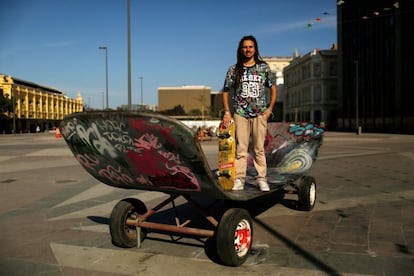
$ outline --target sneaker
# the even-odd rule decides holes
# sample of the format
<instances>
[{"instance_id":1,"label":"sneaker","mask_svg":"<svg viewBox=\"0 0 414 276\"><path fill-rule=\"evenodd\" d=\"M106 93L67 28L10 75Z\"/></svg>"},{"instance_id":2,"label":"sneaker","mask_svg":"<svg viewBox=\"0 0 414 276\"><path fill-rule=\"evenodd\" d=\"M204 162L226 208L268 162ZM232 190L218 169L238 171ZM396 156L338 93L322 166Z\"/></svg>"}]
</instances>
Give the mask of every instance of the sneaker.
<instances>
[{"instance_id":1,"label":"sneaker","mask_svg":"<svg viewBox=\"0 0 414 276\"><path fill-rule=\"evenodd\" d=\"M237 191L244 190L244 183L240 180L242 179L237 179L239 178L235 179L233 188L232 189L233 191Z\"/></svg>"},{"instance_id":2,"label":"sneaker","mask_svg":"<svg viewBox=\"0 0 414 276\"><path fill-rule=\"evenodd\" d=\"M268 185L267 181L266 181L262 179L261 179L257 181L257 183L261 191L266 191L264 192L270 191L269 185Z\"/></svg>"}]
</instances>

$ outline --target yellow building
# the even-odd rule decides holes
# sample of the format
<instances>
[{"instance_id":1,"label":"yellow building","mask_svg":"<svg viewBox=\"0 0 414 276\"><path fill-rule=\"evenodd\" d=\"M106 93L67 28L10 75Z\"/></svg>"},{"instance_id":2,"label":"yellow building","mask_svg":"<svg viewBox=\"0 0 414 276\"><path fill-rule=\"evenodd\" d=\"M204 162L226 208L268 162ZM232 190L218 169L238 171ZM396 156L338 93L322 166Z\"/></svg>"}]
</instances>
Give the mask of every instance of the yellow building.
<instances>
[{"instance_id":1,"label":"yellow building","mask_svg":"<svg viewBox=\"0 0 414 276\"><path fill-rule=\"evenodd\" d=\"M35 132L37 128L41 131L48 130L58 126L63 117L69 114L83 111L83 101L79 92L76 99L72 99L68 97L60 90L41 85L9 76L0 74L0 94L2 93L5 98L13 101L14 111L4 113L0 122L0 129L1 133L6 133Z\"/></svg>"}]
</instances>

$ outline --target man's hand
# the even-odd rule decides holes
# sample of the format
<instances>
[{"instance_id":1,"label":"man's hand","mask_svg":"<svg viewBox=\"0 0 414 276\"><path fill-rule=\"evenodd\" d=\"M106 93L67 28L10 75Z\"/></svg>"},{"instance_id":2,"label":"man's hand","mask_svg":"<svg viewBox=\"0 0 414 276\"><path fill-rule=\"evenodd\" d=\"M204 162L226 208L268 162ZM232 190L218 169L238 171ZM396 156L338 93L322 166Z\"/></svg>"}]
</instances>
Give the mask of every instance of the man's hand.
<instances>
[{"instance_id":1,"label":"man's hand","mask_svg":"<svg viewBox=\"0 0 414 276\"><path fill-rule=\"evenodd\" d=\"M270 117L271 117L272 113L270 109L266 109L263 114L265 117L267 121Z\"/></svg>"},{"instance_id":2,"label":"man's hand","mask_svg":"<svg viewBox=\"0 0 414 276\"><path fill-rule=\"evenodd\" d=\"M227 127L229 126L232 119L231 113L227 111L226 111L223 117L223 124L226 128Z\"/></svg>"}]
</instances>

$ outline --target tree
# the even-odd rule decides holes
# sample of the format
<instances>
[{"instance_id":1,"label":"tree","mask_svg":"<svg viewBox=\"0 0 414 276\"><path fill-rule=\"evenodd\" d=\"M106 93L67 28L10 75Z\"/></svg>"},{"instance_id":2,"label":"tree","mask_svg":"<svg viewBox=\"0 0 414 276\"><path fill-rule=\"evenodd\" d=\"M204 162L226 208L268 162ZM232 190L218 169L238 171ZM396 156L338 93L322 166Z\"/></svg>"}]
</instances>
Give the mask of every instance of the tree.
<instances>
[{"instance_id":1,"label":"tree","mask_svg":"<svg viewBox=\"0 0 414 276\"><path fill-rule=\"evenodd\" d=\"M170 109L162 111L160 111L161 114L173 116L182 116L186 115L184 109L181 105L178 105Z\"/></svg>"},{"instance_id":2,"label":"tree","mask_svg":"<svg viewBox=\"0 0 414 276\"><path fill-rule=\"evenodd\" d=\"M0 114L8 112L13 112L13 100L11 99L6 98L4 95L3 90L0 89Z\"/></svg>"},{"instance_id":3,"label":"tree","mask_svg":"<svg viewBox=\"0 0 414 276\"><path fill-rule=\"evenodd\" d=\"M201 110L196 108L197 109L194 109L190 110L189 115L194 116L202 116L202 114Z\"/></svg>"}]
</instances>

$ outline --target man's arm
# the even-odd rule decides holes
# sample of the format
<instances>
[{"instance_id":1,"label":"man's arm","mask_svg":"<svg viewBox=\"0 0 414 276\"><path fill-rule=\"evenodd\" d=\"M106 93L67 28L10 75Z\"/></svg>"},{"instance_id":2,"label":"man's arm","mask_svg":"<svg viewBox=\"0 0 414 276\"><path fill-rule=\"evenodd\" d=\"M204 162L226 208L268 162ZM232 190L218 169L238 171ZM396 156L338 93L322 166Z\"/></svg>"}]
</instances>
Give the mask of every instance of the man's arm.
<instances>
[{"instance_id":1,"label":"man's arm","mask_svg":"<svg viewBox=\"0 0 414 276\"><path fill-rule=\"evenodd\" d=\"M265 113L268 119L272 115L274 106L276 102L277 96L277 90L276 85L272 85L270 88L270 103L268 108L265 112Z\"/></svg>"},{"instance_id":2,"label":"man's arm","mask_svg":"<svg viewBox=\"0 0 414 276\"><path fill-rule=\"evenodd\" d=\"M230 111L229 104L229 92L225 90L223 90L222 95L223 107L225 111Z\"/></svg>"},{"instance_id":3,"label":"man's arm","mask_svg":"<svg viewBox=\"0 0 414 276\"><path fill-rule=\"evenodd\" d=\"M222 93L222 97L224 112L223 121L225 124L229 123L232 118L229 105L229 93L227 90L223 90Z\"/></svg>"}]
</instances>

